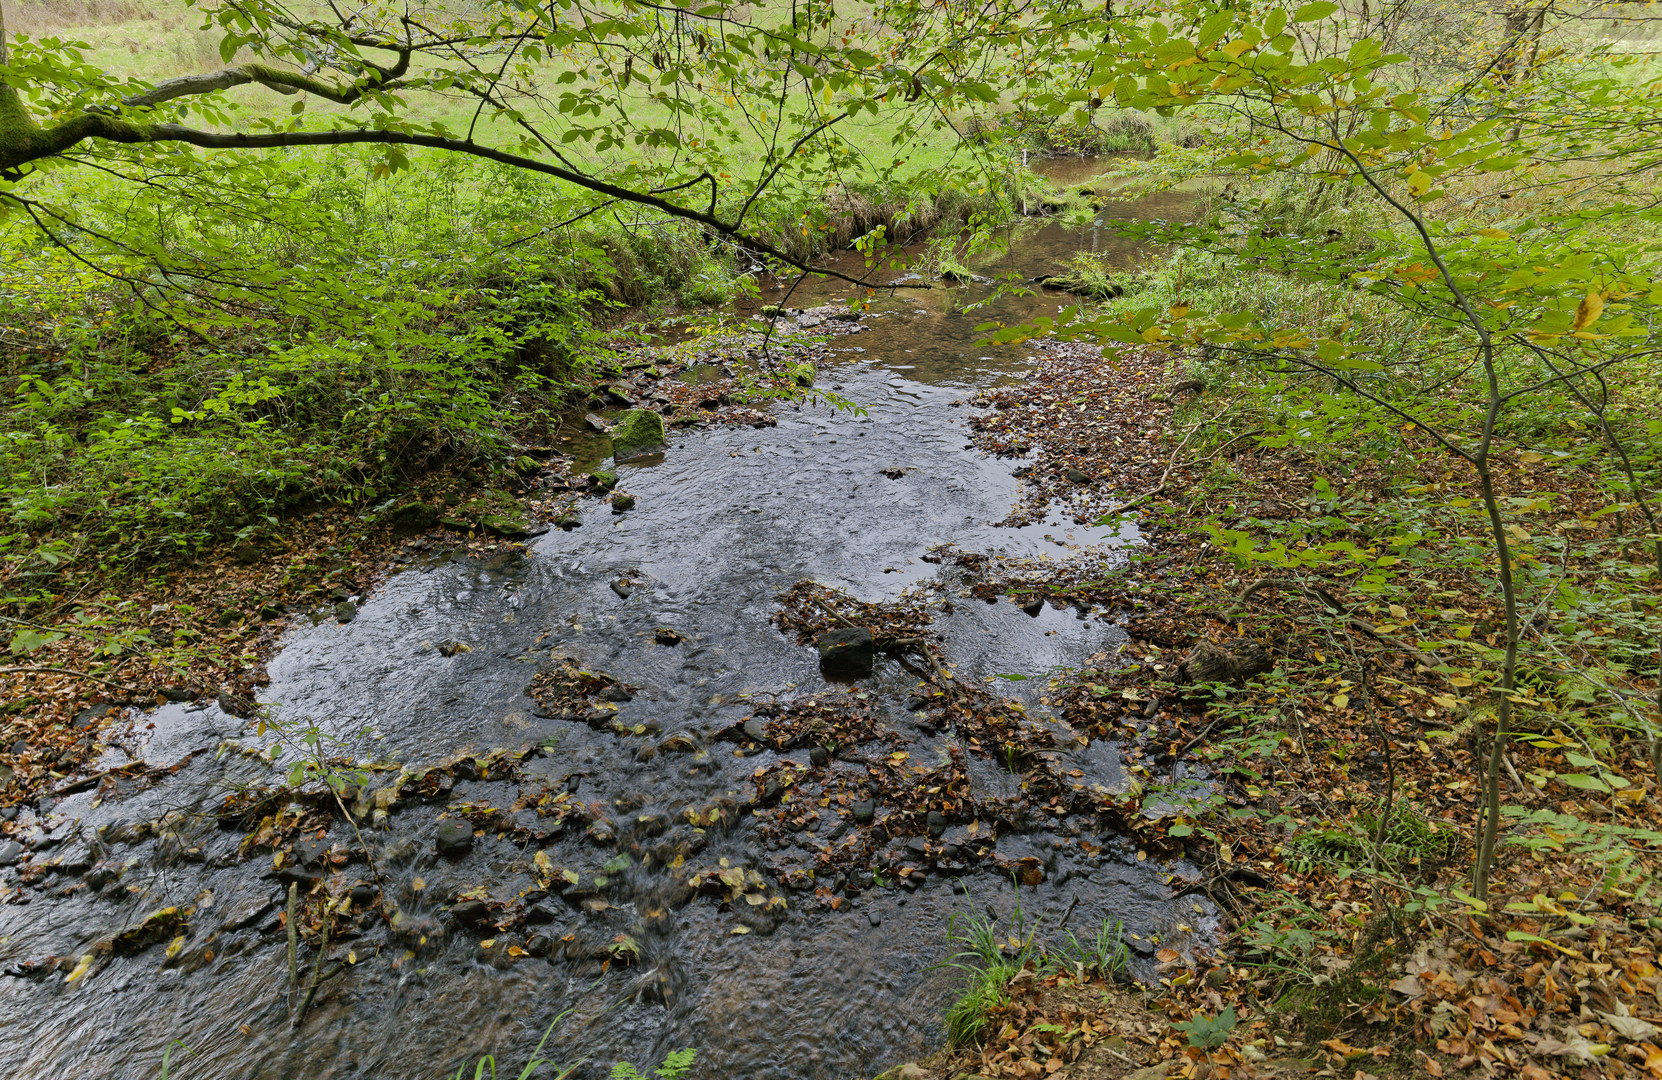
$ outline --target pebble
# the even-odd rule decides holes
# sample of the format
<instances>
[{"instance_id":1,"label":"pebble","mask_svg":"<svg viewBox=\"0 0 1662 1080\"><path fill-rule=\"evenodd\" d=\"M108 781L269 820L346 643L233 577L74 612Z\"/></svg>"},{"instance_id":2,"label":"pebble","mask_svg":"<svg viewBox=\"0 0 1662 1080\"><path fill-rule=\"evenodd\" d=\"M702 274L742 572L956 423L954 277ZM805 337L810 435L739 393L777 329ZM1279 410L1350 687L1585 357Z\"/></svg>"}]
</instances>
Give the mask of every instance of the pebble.
<instances>
[{"instance_id":1,"label":"pebble","mask_svg":"<svg viewBox=\"0 0 1662 1080\"><path fill-rule=\"evenodd\" d=\"M12 866L23 859L25 851L22 845L13 840L0 843L0 866Z\"/></svg>"},{"instance_id":2,"label":"pebble","mask_svg":"<svg viewBox=\"0 0 1662 1080\"><path fill-rule=\"evenodd\" d=\"M874 910L867 913L869 924L873 927L880 927L882 918L879 912Z\"/></svg>"}]
</instances>

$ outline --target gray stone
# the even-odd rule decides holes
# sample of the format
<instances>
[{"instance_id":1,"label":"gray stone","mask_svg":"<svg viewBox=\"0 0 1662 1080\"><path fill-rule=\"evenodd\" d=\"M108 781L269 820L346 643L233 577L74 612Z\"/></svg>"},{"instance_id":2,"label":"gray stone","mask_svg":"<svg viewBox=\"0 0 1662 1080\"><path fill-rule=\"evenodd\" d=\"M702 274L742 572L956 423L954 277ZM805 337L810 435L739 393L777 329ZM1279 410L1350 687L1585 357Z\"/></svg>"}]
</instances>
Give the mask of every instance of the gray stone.
<instances>
[{"instance_id":1,"label":"gray stone","mask_svg":"<svg viewBox=\"0 0 1662 1080\"><path fill-rule=\"evenodd\" d=\"M453 855L465 854L473 847L473 829L468 821L456 819L447 819L439 823L436 841L437 850L440 854Z\"/></svg>"},{"instance_id":2,"label":"gray stone","mask_svg":"<svg viewBox=\"0 0 1662 1080\"><path fill-rule=\"evenodd\" d=\"M926 818L927 829L931 837L938 838L943 834L947 826L947 821L944 815L938 811L929 811Z\"/></svg>"},{"instance_id":3,"label":"gray stone","mask_svg":"<svg viewBox=\"0 0 1662 1080\"><path fill-rule=\"evenodd\" d=\"M602 418L595 414L591 413L585 415L585 422L589 429L598 433L605 433L611 430L610 425Z\"/></svg>"},{"instance_id":4,"label":"gray stone","mask_svg":"<svg viewBox=\"0 0 1662 1080\"><path fill-rule=\"evenodd\" d=\"M0 867L13 865L19 862L24 858L25 850L23 846L15 841L7 841L0 844Z\"/></svg>"},{"instance_id":5,"label":"gray stone","mask_svg":"<svg viewBox=\"0 0 1662 1080\"><path fill-rule=\"evenodd\" d=\"M868 824L873 820L875 812L875 801L865 800L853 803L851 810L855 821L860 824Z\"/></svg>"},{"instance_id":6,"label":"gray stone","mask_svg":"<svg viewBox=\"0 0 1662 1080\"><path fill-rule=\"evenodd\" d=\"M1076 468L1070 467L1064 470L1064 476L1072 483L1080 485L1088 485L1093 483L1093 478L1088 474Z\"/></svg>"},{"instance_id":7,"label":"gray stone","mask_svg":"<svg viewBox=\"0 0 1662 1080\"><path fill-rule=\"evenodd\" d=\"M357 613L356 605L349 601L342 601L335 604L333 610L335 616L341 623L349 623L354 619Z\"/></svg>"},{"instance_id":8,"label":"gray stone","mask_svg":"<svg viewBox=\"0 0 1662 1080\"><path fill-rule=\"evenodd\" d=\"M768 741L765 722L761 718L753 717L744 722L743 731L746 736L756 741L764 743Z\"/></svg>"},{"instance_id":9,"label":"gray stone","mask_svg":"<svg viewBox=\"0 0 1662 1080\"><path fill-rule=\"evenodd\" d=\"M868 912L868 922L873 927L880 927L882 920L881 914L873 910Z\"/></svg>"},{"instance_id":10,"label":"gray stone","mask_svg":"<svg viewBox=\"0 0 1662 1080\"><path fill-rule=\"evenodd\" d=\"M620 513L628 511L634 508L636 504L636 498L632 495L619 492L612 495L610 501L614 513Z\"/></svg>"},{"instance_id":11,"label":"gray stone","mask_svg":"<svg viewBox=\"0 0 1662 1080\"><path fill-rule=\"evenodd\" d=\"M820 635L816 642L819 653L822 670L828 674L865 675L872 673L875 661L875 645L872 633L868 628L856 627L833 630Z\"/></svg>"},{"instance_id":12,"label":"gray stone","mask_svg":"<svg viewBox=\"0 0 1662 1080\"><path fill-rule=\"evenodd\" d=\"M816 745L809 748L809 756L811 764L816 768L823 767L829 762L829 753L824 746Z\"/></svg>"}]
</instances>

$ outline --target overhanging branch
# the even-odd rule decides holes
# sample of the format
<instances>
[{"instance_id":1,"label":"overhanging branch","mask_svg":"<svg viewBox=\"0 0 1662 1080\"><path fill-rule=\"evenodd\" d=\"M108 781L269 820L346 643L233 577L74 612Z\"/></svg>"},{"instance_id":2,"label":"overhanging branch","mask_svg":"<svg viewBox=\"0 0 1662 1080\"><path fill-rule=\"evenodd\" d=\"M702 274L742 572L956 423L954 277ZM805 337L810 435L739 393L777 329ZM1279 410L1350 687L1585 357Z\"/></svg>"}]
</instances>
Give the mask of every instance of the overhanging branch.
<instances>
[{"instance_id":1,"label":"overhanging branch","mask_svg":"<svg viewBox=\"0 0 1662 1080\"><path fill-rule=\"evenodd\" d=\"M388 69L376 68L373 81L346 86L298 72L258 63L250 63L212 73L185 76L164 81L148 92L124 98L122 104L130 108L148 107L181 97L206 94L256 82L283 95L306 91L341 105L351 105L371 90L388 90L398 88L397 79L409 68L410 52L401 50L399 62Z\"/></svg>"}]
</instances>

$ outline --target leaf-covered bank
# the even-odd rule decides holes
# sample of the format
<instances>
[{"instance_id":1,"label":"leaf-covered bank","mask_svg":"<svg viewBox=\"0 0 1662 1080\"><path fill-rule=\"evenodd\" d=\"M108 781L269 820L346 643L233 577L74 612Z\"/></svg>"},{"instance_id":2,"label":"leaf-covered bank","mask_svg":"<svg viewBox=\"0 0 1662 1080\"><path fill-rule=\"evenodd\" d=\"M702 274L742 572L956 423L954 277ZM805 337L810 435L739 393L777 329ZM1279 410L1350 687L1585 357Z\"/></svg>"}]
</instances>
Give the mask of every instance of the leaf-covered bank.
<instances>
[{"instance_id":1,"label":"leaf-covered bank","mask_svg":"<svg viewBox=\"0 0 1662 1080\"><path fill-rule=\"evenodd\" d=\"M1365 443L1277 438L1287 410L1282 383L1230 359L1129 349L1107 360L1095 346L1039 344L1035 380L979 398L978 442L993 453L1036 453L1015 520L1029 520L1057 499L1080 520L1134 520L1149 546L1118 574L1076 573L1042 562L981 586L987 595L1117 610L1133 640L1112 666L1063 674L1050 697L1076 731L1121 743L1152 813L1132 825L1148 858L1182 854L1207 869L1202 891L1231 913L1217 951L1161 952L1166 974L1147 994L1165 1021L1117 1048L1132 1061L1107 1064L1091 1050L1093 1024L1123 1024L1125 1015L1104 1002L1061 1024L1046 997L993 1007L982 1039L937 1061L939 1074L1113 1076L1156 1065L1175 1075L1296 1075L1323 1070L1374 1075L1643 1075L1655 1064L1662 918L1652 891L1662 844L1653 736L1656 675L1649 616L1660 595L1644 542L1612 504L1604 460L1583 452L1584 431L1559 409L1506 452L1501 497L1520 513L1513 531L1544 589L1529 626L1525 683L1513 693L1518 735L1504 766L1505 821L1487 902L1464 891L1479 832L1484 715L1494 709L1498 596L1485 562L1472 556L1475 493L1451 477L1441 448L1399 425L1375 425ZM1088 982L1052 973L1048 983L1094 1001ZM1229 1010L1216 1039L1195 1040L1190 1021L1212 1023Z\"/></svg>"}]
</instances>

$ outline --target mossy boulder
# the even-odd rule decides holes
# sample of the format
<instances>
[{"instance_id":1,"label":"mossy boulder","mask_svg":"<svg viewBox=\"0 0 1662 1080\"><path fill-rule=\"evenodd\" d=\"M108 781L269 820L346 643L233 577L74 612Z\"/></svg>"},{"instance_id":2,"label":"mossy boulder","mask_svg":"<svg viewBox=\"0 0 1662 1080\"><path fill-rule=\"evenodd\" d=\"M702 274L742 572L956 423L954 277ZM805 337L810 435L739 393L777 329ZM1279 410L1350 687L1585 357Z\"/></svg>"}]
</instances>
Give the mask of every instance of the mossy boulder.
<instances>
[{"instance_id":1,"label":"mossy boulder","mask_svg":"<svg viewBox=\"0 0 1662 1080\"><path fill-rule=\"evenodd\" d=\"M422 532L433 527L438 522L439 516L436 510L425 502L413 501L397 507L390 512L389 520L395 534L399 536L407 536Z\"/></svg>"},{"instance_id":2,"label":"mossy boulder","mask_svg":"<svg viewBox=\"0 0 1662 1080\"><path fill-rule=\"evenodd\" d=\"M614 459L620 461L661 449L666 442L663 417L653 410L633 409L622 413L613 424L611 438Z\"/></svg>"}]
</instances>

